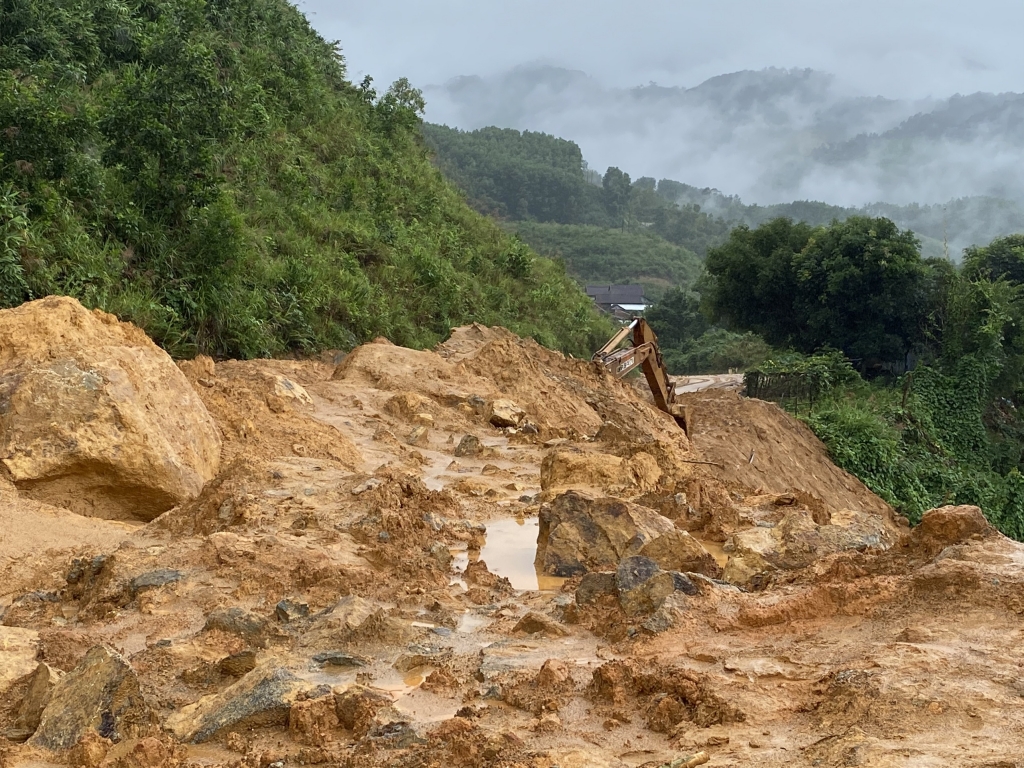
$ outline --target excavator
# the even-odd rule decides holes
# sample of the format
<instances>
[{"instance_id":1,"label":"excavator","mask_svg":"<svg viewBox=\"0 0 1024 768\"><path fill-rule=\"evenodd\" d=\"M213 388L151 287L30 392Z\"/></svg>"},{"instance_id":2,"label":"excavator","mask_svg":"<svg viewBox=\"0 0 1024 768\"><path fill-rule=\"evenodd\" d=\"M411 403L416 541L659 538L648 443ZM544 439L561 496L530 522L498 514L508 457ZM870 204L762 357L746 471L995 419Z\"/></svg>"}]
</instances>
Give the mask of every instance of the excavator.
<instances>
[{"instance_id":1,"label":"excavator","mask_svg":"<svg viewBox=\"0 0 1024 768\"><path fill-rule=\"evenodd\" d=\"M688 432L688 408L675 402L675 388L671 381L659 347L656 334L644 318L636 316L593 355L593 361L618 378L623 378L636 368L640 366L651 390L657 407L670 415L683 430ZM620 345L629 338L631 346L619 349Z\"/></svg>"}]
</instances>

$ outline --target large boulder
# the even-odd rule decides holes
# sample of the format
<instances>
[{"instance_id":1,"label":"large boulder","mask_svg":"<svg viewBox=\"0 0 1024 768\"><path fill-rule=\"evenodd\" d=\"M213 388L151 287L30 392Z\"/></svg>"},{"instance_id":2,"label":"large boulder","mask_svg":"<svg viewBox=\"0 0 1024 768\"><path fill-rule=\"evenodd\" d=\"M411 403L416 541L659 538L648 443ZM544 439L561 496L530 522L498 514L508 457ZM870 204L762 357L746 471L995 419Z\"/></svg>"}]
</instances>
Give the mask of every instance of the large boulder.
<instances>
[{"instance_id":1,"label":"large boulder","mask_svg":"<svg viewBox=\"0 0 1024 768\"><path fill-rule=\"evenodd\" d=\"M0 312L0 458L22 495L95 518L150 520L178 503L195 497L218 470L221 443L217 428L200 399L171 359L139 329L104 312L88 310L72 298L50 297Z\"/></svg>"},{"instance_id":2,"label":"large boulder","mask_svg":"<svg viewBox=\"0 0 1024 768\"><path fill-rule=\"evenodd\" d=\"M546 574L567 577L591 571L614 571L623 558L644 554L666 570L692 569L717 574L717 564L698 542L675 528L674 523L649 508L613 498L593 498L577 491L569 491L557 497L540 511L536 565Z\"/></svg>"},{"instance_id":3,"label":"large boulder","mask_svg":"<svg viewBox=\"0 0 1024 768\"><path fill-rule=\"evenodd\" d=\"M115 742L135 735L153 723L152 714L141 693L137 677L128 662L117 652L105 646L95 646L86 655L76 668L62 678L53 688L48 701L40 716L38 728L30 741L30 745L52 750L60 750L72 748L86 735L92 733Z\"/></svg>"},{"instance_id":4,"label":"large boulder","mask_svg":"<svg viewBox=\"0 0 1024 768\"><path fill-rule=\"evenodd\" d=\"M764 575L779 570L793 570L807 567L820 558L843 551L885 550L896 542L896 535L883 517L873 514L843 510L832 515L830 524L818 525L808 509L796 509L786 514L778 524L771 528L756 527L734 534L726 544L726 550L731 556L724 572L724 578L731 583L743 586L754 586L764 583Z\"/></svg>"}]
</instances>

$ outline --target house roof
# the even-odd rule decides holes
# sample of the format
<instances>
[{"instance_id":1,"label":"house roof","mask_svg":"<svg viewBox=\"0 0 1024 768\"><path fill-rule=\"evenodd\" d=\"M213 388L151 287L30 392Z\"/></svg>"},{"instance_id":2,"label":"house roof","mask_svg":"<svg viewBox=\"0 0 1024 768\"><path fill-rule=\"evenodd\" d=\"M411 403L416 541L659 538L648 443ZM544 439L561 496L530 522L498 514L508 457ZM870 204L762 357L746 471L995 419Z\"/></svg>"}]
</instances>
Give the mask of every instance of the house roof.
<instances>
[{"instance_id":1,"label":"house roof","mask_svg":"<svg viewBox=\"0 0 1024 768\"><path fill-rule=\"evenodd\" d=\"M608 305L612 304L627 305L649 304L643 294L643 285L586 285L586 292L597 304Z\"/></svg>"}]
</instances>

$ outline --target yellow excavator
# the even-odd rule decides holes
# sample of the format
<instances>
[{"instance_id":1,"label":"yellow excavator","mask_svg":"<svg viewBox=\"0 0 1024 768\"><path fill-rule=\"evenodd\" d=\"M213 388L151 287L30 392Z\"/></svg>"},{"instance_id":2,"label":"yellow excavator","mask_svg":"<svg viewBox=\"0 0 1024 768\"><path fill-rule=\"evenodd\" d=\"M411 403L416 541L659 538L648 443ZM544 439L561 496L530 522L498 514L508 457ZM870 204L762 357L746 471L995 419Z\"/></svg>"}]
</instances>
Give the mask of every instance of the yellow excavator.
<instances>
[{"instance_id":1,"label":"yellow excavator","mask_svg":"<svg viewBox=\"0 0 1024 768\"><path fill-rule=\"evenodd\" d=\"M644 318L635 317L594 354L592 359L616 377L623 378L638 366L640 366L651 390L657 407L672 416L681 429L687 430L688 409L675 402L676 393L663 360L655 333ZM619 349L620 345L629 338L631 346Z\"/></svg>"}]
</instances>

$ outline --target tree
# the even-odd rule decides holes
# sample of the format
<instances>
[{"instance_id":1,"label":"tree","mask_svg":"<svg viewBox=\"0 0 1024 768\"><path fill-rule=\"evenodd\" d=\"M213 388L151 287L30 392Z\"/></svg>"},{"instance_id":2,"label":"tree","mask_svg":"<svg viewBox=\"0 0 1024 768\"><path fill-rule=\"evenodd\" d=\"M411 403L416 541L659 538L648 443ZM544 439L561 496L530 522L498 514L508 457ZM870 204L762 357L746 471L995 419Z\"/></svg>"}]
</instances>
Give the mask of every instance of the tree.
<instances>
[{"instance_id":1,"label":"tree","mask_svg":"<svg viewBox=\"0 0 1024 768\"><path fill-rule=\"evenodd\" d=\"M964 273L971 278L987 277L993 280L1006 279L1015 284L1024 284L1024 234L1015 234L993 240L987 247L972 247L965 250Z\"/></svg>"},{"instance_id":2,"label":"tree","mask_svg":"<svg viewBox=\"0 0 1024 768\"><path fill-rule=\"evenodd\" d=\"M918 240L911 231L901 232L893 222L884 218L853 217L815 232L793 262L797 285L793 309L802 326L794 338L804 351L811 352L825 345L840 349L853 359L899 362L923 340L924 319L927 303L925 292L925 266L920 254Z\"/></svg>"},{"instance_id":3,"label":"tree","mask_svg":"<svg viewBox=\"0 0 1024 768\"><path fill-rule=\"evenodd\" d=\"M773 346L788 347L801 334L803 319L796 316L794 306L798 285L794 262L797 255L809 242L814 230L806 224L796 224L790 219L776 219L753 230L745 226L736 227L722 246L710 249L705 264L707 274L701 285L704 307L713 321L731 330L750 330L760 335Z\"/></svg>"},{"instance_id":4,"label":"tree","mask_svg":"<svg viewBox=\"0 0 1024 768\"><path fill-rule=\"evenodd\" d=\"M609 216L614 225L624 229L626 222L632 188L630 178L628 174L615 167L609 167L604 175L602 184L604 203Z\"/></svg>"}]
</instances>

